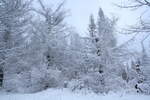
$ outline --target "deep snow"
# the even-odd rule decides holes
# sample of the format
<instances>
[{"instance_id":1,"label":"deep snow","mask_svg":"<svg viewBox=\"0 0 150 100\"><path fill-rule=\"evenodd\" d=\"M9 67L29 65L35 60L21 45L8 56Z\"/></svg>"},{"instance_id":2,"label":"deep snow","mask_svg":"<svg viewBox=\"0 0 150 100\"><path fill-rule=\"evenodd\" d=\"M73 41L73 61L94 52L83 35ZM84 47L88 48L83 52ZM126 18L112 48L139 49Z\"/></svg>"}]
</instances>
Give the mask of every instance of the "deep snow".
<instances>
[{"instance_id":1,"label":"deep snow","mask_svg":"<svg viewBox=\"0 0 150 100\"><path fill-rule=\"evenodd\" d=\"M134 94L134 95L132 94L128 95L130 94L120 93L112 93L105 95L98 94L100 95L98 95L93 93L77 92L71 92L68 90L61 89L57 90L49 89L48 90L37 93L31 94L10 94L6 93L8 94L1 92L0 95L0 100L150 100L150 96Z\"/></svg>"}]
</instances>

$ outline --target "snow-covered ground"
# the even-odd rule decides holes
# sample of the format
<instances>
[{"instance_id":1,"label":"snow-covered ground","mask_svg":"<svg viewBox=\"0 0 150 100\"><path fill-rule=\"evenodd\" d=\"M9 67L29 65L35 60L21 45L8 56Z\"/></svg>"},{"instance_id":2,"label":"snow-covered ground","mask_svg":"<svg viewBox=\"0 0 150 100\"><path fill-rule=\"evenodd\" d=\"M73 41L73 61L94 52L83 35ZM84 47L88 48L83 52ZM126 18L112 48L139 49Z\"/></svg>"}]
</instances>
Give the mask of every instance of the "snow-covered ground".
<instances>
[{"instance_id":1,"label":"snow-covered ground","mask_svg":"<svg viewBox=\"0 0 150 100\"><path fill-rule=\"evenodd\" d=\"M1 91L0 96L0 100L150 100L150 96L140 95L134 94L136 95L131 94L129 95L121 93L115 93L115 94L113 93L105 95L99 95L92 93L82 93L84 92L80 93L71 92L68 90L58 90L48 89L48 90L41 92L33 94L10 94L2 93Z\"/></svg>"}]
</instances>

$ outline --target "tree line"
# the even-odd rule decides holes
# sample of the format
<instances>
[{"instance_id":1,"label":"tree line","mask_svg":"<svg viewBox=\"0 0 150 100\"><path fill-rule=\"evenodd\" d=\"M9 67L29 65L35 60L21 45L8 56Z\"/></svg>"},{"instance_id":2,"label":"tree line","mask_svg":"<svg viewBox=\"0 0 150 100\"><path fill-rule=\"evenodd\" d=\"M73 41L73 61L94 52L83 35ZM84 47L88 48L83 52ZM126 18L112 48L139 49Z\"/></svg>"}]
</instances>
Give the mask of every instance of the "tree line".
<instances>
[{"instance_id":1,"label":"tree line","mask_svg":"<svg viewBox=\"0 0 150 100\"><path fill-rule=\"evenodd\" d=\"M100 8L98 12L98 17L96 21L93 15L89 16L88 34L86 37L82 37L72 28L66 24L65 19L67 15L67 10L64 9L64 2L62 2L55 8L46 6L42 0L36 0L40 8L36 8L33 6L34 0L0 0L0 74L0 81L2 89L3 89L9 92L17 92L28 93L41 91L50 88L68 88L73 91L77 90L86 89L92 91L96 93L107 93L111 91L115 91L115 92L123 90L141 93L148 94L150 93L150 74L149 61L150 59L147 53L145 48L143 46L143 52L139 52L141 53L131 51L126 47L128 47L127 43L117 47L117 41L115 36L116 30L117 18L109 18L105 15L104 11ZM144 22L138 26L128 30L133 33L141 31L147 33L149 28L148 23ZM145 0L141 1L137 0L137 4L129 7L140 7L146 5L149 7L149 2ZM143 41L147 39L148 36L141 41L142 46ZM127 7L121 6L119 6L125 8Z\"/></svg>"}]
</instances>

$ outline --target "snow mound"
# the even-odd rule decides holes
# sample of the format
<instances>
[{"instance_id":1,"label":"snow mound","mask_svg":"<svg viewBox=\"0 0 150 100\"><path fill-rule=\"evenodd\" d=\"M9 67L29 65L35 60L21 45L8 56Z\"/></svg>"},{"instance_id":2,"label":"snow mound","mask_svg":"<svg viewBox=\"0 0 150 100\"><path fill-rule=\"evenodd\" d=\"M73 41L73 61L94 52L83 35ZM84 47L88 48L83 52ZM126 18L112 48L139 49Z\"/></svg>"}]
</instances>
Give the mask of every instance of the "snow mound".
<instances>
[{"instance_id":1,"label":"snow mound","mask_svg":"<svg viewBox=\"0 0 150 100\"><path fill-rule=\"evenodd\" d=\"M37 93L31 94L12 94L4 93L0 93L0 100L134 100L132 99L137 100L150 100L150 96L134 94L130 94L129 96L129 94L119 93L112 93L105 95L99 94L99 95L92 93L71 92L71 91L64 89L48 89L48 90Z\"/></svg>"}]
</instances>

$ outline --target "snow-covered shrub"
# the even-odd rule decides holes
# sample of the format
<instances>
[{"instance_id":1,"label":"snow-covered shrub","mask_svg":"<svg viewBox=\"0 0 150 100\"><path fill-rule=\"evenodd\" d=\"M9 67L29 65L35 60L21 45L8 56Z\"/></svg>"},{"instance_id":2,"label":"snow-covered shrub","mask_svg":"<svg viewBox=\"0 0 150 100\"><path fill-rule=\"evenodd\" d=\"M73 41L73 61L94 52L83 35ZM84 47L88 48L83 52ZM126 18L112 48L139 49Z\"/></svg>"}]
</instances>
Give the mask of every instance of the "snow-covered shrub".
<instances>
[{"instance_id":1,"label":"snow-covered shrub","mask_svg":"<svg viewBox=\"0 0 150 100\"><path fill-rule=\"evenodd\" d=\"M104 91L105 87L103 85L103 78L101 77L99 73L90 73L92 74L88 74L83 76L79 79L75 79L71 80L68 84L68 89L69 87L72 91L85 89L91 91L95 92L96 93L103 93L105 90Z\"/></svg>"}]
</instances>

